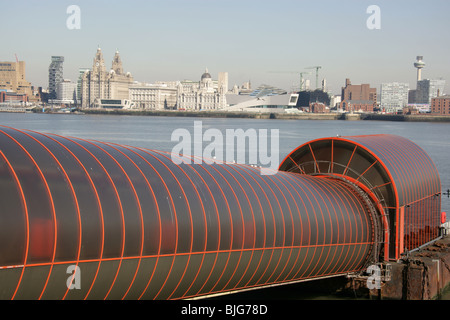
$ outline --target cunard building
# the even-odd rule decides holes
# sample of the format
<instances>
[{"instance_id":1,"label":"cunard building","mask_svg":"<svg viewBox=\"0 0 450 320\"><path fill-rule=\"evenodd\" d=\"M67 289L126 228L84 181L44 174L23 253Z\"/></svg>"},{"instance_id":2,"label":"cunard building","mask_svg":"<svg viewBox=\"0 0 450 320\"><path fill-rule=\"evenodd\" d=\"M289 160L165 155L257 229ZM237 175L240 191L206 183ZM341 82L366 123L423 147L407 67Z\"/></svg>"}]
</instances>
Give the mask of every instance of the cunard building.
<instances>
[{"instance_id":1,"label":"cunard building","mask_svg":"<svg viewBox=\"0 0 450 320\"><path fill-rule=\"evenodd\" d=\"M93 61L93 68L84 72L81 82L82 108L92 108L101 107L102 105L115 104L121 105L121 101L128 100L129 98L129 87L133 82L133 78L129 72L125 73L123 70L122 62L118 51L117 50L113 59L111 69L107 71L101 49L98 48Z\"/></svg>"}]
</instances>

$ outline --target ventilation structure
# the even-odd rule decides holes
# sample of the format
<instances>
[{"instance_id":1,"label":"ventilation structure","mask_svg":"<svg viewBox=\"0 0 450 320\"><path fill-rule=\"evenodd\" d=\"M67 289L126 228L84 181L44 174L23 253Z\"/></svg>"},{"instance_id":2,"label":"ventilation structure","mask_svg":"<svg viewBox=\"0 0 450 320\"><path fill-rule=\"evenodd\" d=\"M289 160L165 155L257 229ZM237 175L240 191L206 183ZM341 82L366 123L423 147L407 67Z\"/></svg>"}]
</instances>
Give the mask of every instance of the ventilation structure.
<instances>
[{"instance_id":1,"label":"ventilation structure","mask_svg":"<svg viewBox=\"0 0 450 320\"><path fill-rule=\"evenodd\" d=\"M2 127L0 131L0 264L0 299L185 299L334 276L363 271L371 264L396 258L402 253L437 237L440 206L440 186L438 174L429 157L411 141L395 136L374 136L319 139L303 145L288 155L274 175L262 175L256 167L234 164L174 164L171 153Z\"/></svg>"}]
</instances>

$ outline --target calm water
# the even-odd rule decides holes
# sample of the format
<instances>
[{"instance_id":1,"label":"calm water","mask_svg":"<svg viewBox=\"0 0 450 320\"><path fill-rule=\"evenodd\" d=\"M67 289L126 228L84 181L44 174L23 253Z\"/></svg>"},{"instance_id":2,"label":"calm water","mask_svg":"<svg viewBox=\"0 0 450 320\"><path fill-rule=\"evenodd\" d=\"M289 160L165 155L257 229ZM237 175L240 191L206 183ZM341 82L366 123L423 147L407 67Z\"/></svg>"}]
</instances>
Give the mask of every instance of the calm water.
<instances>
[{"instance_id":1,"label":"calm water","mask_svg":"<svg viewBox=\"0 0 450 320\"><path fill-rule=\"evenodd\" d=\"M203 131L212 128L220 129L224 134L226 129L278 129L280 134L280 162L296 147L313 139L324 137L388 133L406 137L421 146L431 157L435 163L440 173L443 192L450 188L450 169L449 165L450 147L450 123L418 123L396 122L360 121L314 121L282 120L232 119L181 118L171 117L121 116L54 114L16 114L0 113L0 125L10 126L20 129L27 129L69 136L91 139L171 152L176 143L171 141L172 132L176 129L181 128L187 129L193 134L194 121L202 121ZM267 291L272 296L306 299L334 299L335 297L325 295L311 296L310 290L302 291L302 283L270 291L257 290L248 294L256 299L267 298ZM442 206L443 211L450 212L450 199L443 195ZM443 299L450 299L448 291ZM244 298L250 296L244 293Z\"/></svg>"},{"instance_id":2,"label":"calm water","mask_svg":"<svg viewBox=\"0 0 450 320\"><path fill-rule=\"evenodd\" d=\"M399 122L369 121L318 121L278 120L201 118L128 116L85 115L59 114L18 114L0 113L0 125L83 138L87 138L164 151L170 151L178 143L170 141L172 133L175 129L182 128L187 129L193 135L194 121L202 121L203 132L211 127L221 130L225 138L226 129L278 129L280 136L280 161L294 149L300 145L314 139L339 135L343 136L386 133L399 135L408 138L423 148L431 157L435 163L441 176L442 190L450 189L450 123L421 123ZM442 209L450 215L450 200L447 196L443 196Z\"/></svg>"}]
</instances>

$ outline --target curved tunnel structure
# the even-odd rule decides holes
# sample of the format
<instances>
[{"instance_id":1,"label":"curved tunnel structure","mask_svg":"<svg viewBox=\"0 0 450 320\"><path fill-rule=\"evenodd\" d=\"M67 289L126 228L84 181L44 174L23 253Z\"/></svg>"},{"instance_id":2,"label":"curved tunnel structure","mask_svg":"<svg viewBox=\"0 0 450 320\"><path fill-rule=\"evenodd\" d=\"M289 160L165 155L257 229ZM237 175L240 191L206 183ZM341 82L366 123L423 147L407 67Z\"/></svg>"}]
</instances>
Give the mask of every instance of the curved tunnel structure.
<instances>
[{"instance_id":1,"label":"curved tunnel structure","mask_svg":"<svg viewBox=\"0 0 450 320\"><path fill-rule=\"evenodd\" d=\"M383 256L385 260L397 260L403 252L417 248L437 238L439 234L441 203L441 184L439 174L432 160L423 149L408 139L399 136L383 134L347 137L324 138L311 141L299 147L286 157L281 165L280 170L316 176L327 176L342 177L359 186L373 200L374 204L379 210L383 225L384 251Z\"/></svg>"},{"instance_id":2,"label":"curved tunnel structure","mask_svg":"<svg viewBox=\"0 0 450 320\"><path fill-rule=\"evenodd\" d=\"M378 151L400 138L382 136L368 140L364 138L318 140L300 147L287 157L274 175L262 175L256 167L235 164L173 163L170 153L4 127L0 127L0 267L1 299L187 299L264 286L345 274L365 270L369 264L391 258L391 246L397 254L399 228L393 215L403 214L404 222L414 218L428 205L439 212L441 206L436 201L438 174L423 152L424 180L412 185L397 172L397 162L389 162L391 157L382 158ZM424 241L434 237L435 219L433 211L426 216L431 234L404 243L416 245L417 239ZM406 147L398 152L392 149L393 157L400 157ZM402 208L409 204L413 208L410 214ZM397 191L404 187L403 191L420 189L419 193ZM403 236L410 235L405 227ZM347 158L347 150L354 161Z\"/></svg>"}]
</instances>

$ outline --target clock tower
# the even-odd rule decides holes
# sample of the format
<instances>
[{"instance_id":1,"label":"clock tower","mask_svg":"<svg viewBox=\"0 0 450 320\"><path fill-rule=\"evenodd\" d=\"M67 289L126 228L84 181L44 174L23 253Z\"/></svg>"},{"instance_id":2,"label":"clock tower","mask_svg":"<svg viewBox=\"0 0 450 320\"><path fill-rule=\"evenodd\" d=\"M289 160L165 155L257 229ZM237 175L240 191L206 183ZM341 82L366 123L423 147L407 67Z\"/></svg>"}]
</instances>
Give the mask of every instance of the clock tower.
<instances>
[{"instance_id":1,"label":"clock tower","mask_svg":"<svg viewBox=\"0 0 450 320\"><path fill-rule=\"evenodd\" d=\"M113 61L111 70L107 71L101 48L98 46L93 62L92 70L88 70L83 74L81 82L81 92L82 108L91 108L97 106L102 99L113 100L125 100L129 99L129 87L133 82L133 78L129 72L125 73L122 66L122 62L118 51L116 51Z\"/></svg>"},{"instance_id":2,"label":"clock tower","mask_svg":"<svg viewBox=\"0 0 450 320\"><path fill-rule=\"evenodd\" d=\"M102 52L100 47L98 47L96 54L94 58L93 68L92 71L93 73L97 73L106 72L106 69L104 60Z\"/></svg>"}]
</instances>

